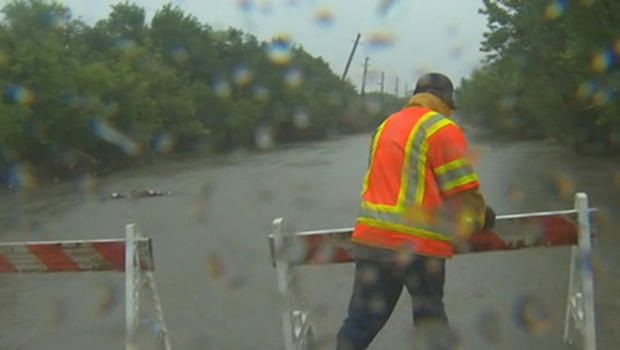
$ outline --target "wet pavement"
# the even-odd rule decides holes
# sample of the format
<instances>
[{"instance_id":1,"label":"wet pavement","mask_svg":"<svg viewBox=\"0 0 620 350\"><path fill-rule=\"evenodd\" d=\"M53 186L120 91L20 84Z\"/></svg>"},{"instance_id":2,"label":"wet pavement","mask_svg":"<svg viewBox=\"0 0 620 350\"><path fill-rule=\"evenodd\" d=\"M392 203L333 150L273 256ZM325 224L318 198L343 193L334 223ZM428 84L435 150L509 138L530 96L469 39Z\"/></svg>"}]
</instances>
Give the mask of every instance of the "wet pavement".
<instances>
[{"instance_id":1,"label":"wet pavement","mask_svg":"<svg viewBox=\"0 0 620 350\"><path fill-rule=\"evenodd\" d=\"M302 230L352 226L355 216L361 180L366 165L369 134L341 137L327 141L294 145L263 152L237 152L228 156L176 159L122 172L101 180L84 179L27 192L0 192L0 241L46 240L123 237L125 224L137 222L145 234L153 238L157 281L173 349L283 349L274 271L270 263L266 237L274 217L285 216ZM575 191L587 191L592 206L600 207L599 243L594 249L595 284L598 340L600 349L614 349L620 340L620 282L616 271L620 265L620 239L618 235L620 200L620 164L612 158L575 155L547 142L511 140L468 129L470 144L480 162L476 163L484 195L499 214L571 208ZM570 256L570 248L541 248L514 252L489 253L460 256L448 262L445 303L450 320L462 349L569 349L561 342ZM0 349L121 349L124 335L124 285L121 273L85 273L0 275ZM352 285L352 264L300 268L301 281L323 350L333 348L335 334L344 316ZM404 293L393 316L370 349L399 348L409 350L420 337L412 328L408 296ZM138 188L149 188L174 192L171 196L101 201L102 196ZM529 305L543 322L537 326L525 324L518 319L520 305Z\"/></svg>"}]
</instances>

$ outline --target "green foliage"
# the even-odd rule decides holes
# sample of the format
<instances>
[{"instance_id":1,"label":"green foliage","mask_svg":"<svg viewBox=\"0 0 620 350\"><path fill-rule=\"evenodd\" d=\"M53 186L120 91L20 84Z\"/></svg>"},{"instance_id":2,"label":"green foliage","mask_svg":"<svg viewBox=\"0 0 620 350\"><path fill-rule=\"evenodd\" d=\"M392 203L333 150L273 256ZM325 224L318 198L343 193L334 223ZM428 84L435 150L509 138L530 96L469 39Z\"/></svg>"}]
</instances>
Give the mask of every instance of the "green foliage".
<instances>
[{"instance_id":1,"label":"green foliage","mask_svg":"<svg viewBox=\"0 0 620 350\"><path fill-rule=\"evenodd\" d=\"M15 162L27 162L57 173L91 171L93 166L102 167L124 160L177 149L185 149L206 143L217 149L256 146L258 135L267 131L275 142L323 137L333 131L346 132L368 129L376 123L365 110L353 85L340 81L322 58L313 57L300 46L292 45L284 37L271 42L260 42L253 36L232 28L219 32L170 4L159 9L148 24L143 8L128 2L114 4L108 17L91 26L70 17L70 10L58 2L42 0L12 0L2 10L0 20L0 87L4 95L0 105L0 168ZM268 50L278 44L284 58L274 59Z\"/></svg>"},{"instance_id":2,"label":"green foliage","mask_svg":"<svg viewBox=\"0 0 620 350\"><path fill-rule=\"evenodd\" d=\"M480 50L487 53L486 64L474 72L470 78L462 81L457 93L457 100L463 116L474 122L524 136L545 136L564 141L582 153L595 147L597 151L620 151L618 132L620 128L620 101L617 97L620 86L620 38L617 31L617 24L620 19L620 3L610 0L568 1L483 0L484 8L480 11L488 17L488 29Z\"/></svg>"}]
</instances>

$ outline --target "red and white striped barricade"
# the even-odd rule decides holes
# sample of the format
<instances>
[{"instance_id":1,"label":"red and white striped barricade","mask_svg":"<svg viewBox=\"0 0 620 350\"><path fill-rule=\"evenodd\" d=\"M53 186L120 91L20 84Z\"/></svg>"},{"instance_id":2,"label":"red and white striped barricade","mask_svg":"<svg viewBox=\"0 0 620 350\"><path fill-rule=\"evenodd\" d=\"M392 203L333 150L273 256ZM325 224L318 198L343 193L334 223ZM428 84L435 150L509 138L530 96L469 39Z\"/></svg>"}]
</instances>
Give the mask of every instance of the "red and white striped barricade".
<instances>
[{"instance_id":1,"label":"red and white striped barricade","mask_svg":"<svg viewBox=\"0 0 620 350\"><path fill-rule=\"evenodd\" d=\"M46 273L69 272L102 271L116 271L125 273L126 350L132 350L137 349L136 337L137 333L141 291L144 286L149 290L159 324L157 341L163 349L170 350L167 328L166 328L154 278L154 265L151 239L141 236L137 224L128 224L126 228L126 239L116 239L52 241L0 243L0 273Z\"/></svg>"},{"instance_id":2,"label":"red and white striped barricade","mask_svg":"<svg viewBox=\"0 0 620 350\"><path fill-rule=\"evenodd\" d=\"M575 331L580 332L584 350L596 350L593 281L591 258L591 249L592 237L590 227L591 214L597 209L589 208L586 193L577 193L575 197L575 208L567 210L498 216L493 231L481 232L473 235L466 249L462 249L456 254L462 254L504 250L511 250L565 245L572 246L571 260L564 332L564 341L571 344L576 340ZM268 235L268 241L273 264L277 272L278 290L281 296L285 350L304 350L309 348L313 338L313 329L309 313L304 309L295 289L296 275L293 267L303 265L315 265L352 262L350 237L353 229L349 228L294 232L287 228L288 224L281 217L273 220L274 232Z\"/></svg>"}]
</instances>

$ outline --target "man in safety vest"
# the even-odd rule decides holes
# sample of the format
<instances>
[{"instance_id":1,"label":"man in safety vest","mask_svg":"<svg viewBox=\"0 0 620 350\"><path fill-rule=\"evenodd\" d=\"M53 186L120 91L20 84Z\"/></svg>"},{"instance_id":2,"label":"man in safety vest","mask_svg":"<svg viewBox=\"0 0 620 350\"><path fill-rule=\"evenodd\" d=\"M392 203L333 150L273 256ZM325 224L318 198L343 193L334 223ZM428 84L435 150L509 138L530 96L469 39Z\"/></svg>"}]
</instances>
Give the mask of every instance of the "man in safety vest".
<instances>
[{"instance_id":1,"label":"man in safety vest","mask_svg":"<svg viewBox=\"0 0 620 350\"><path fill-rule=\"evenodd\" d=\"M338 350L366 349L390 316L404 285L411 295L413 316L416 327L426 323L448 325L442 298L445 275L445 259L453 256L455 248L466 247L468 239L474 232L491 227L496 216L486 205L480 191L478 178L468 159L466 141L460 128L450 118L454 109L452 83L444 74L430 73L421 77L407 106L384 120L372 137L368 169L363 180L359 213L352 236L356 268L353 291L347 316L338 334Z\"/></svg>"}]
</instances>

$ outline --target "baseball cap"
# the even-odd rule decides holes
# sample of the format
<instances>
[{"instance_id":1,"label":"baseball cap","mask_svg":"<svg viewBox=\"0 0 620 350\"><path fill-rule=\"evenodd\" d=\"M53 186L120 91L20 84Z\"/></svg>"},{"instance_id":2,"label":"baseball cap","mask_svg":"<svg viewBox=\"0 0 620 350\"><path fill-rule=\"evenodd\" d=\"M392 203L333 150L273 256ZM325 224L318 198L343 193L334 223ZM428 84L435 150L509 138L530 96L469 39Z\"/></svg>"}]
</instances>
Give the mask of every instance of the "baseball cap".
<instances>
[{"instance_id":1,"label":"baseball cap","mask_svg":"<svg viewBox=\"0 0 620 350\"><path fill-rule=\"evenodd\" d=\"M453 97L454 88L452 83L448 77L440 73L429 73L420 77L415 87L414 94L425 92L431 93L441 99L446 105L452 109L455 109Z\"/></svg>"}]
</instances>

